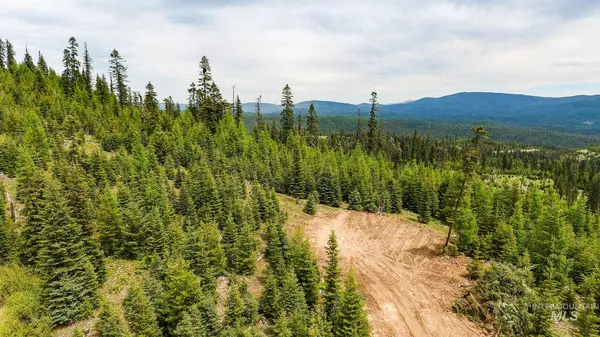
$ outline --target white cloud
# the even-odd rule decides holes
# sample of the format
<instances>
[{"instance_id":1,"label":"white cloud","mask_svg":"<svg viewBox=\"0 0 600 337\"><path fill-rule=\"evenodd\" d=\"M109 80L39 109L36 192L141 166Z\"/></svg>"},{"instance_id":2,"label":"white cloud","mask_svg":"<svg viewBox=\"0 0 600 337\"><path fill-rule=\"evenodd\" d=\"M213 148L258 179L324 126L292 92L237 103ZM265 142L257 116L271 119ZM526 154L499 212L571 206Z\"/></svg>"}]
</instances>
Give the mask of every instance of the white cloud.
<instances>
[{"instance_id":1,"label":"white cloud","mask_svg":"<svg viewBox=\"0 0 600 337\"><path fill-rule=\"evenodd\" d=\"M282 86L289 82L297 100L322 99L356 103L367 100L372 89L378 91L382 102L395 102L462 91L492 91L519 92L553 96L580 93L591 93L600 88L600 49L595 42L600 38L600 14L594 1L570 0L501 1L465 0L403 1L313 0L292 2L239 0L233 1L137 1L64 0L52 1L21 0L6 2L0 15L0 31L22 52L26 43L33 54L40 49L53 68L61 70L62 50L70 36L75 36L81 44L87 42L98 73L106 72L108 56L114 47L127 59L132 89L141 91L148 80L152 81L161 97L170 95L182 102L186 101L188 85L197 78L198 62L203 54L210 58L215 80L227 98L231 97L231 84L237 84L236 91L244 101L251 101L261 93L265 102L278 102Z\"/></svg>"}]
</instances>

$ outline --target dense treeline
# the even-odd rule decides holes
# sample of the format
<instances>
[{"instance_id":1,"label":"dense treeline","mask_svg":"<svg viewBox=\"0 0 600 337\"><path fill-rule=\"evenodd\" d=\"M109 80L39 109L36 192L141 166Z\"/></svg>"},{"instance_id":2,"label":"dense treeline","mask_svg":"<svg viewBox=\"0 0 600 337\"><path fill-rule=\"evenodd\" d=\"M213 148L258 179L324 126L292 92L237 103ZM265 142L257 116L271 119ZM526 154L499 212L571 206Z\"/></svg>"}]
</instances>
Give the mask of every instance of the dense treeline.
<instances>
[{"instance_id":1,"label":"dense treeline","mask_svg":"<svg viewBox=\"0 0 600 337\"><path fill-rule=\"evenodd\" d=\"M316 138L302 138L292 126L273 138L266 126L248 134L241 123L240 104L234 108L223 99L212 77L208 58L201 59L198 83L191 86L189 107L183 113L170 97L164 100L166 109L161 111L153 84L147 83L144 94L129 89L125 59L115 49L111 53L109 76L92 75L92 60L85 46L81 63L77 39L70 38L64 52L64 69L60 75L47 66L40 52L36 65L28 51L20 64L9 41L0 43L0 164L2 196L0 212L0 302L2 310L1 336L49 336L51 329L99 315L94 328L100 336L260 336L266 334L278 336L367 336L369 332L362 296L351 273L345 281L337 266L337 251L333 247L326 276L322 276L308 241L299 233L289 238L285 231L286 214L279 208L276 191L303 198L312 191L319 191L322 201L336 206L342 199L338 168L327 165L327 160L349 160L344 154L331 150L319 151ZM106 259L139 260L141 279L129 289L123 302L124 322L115 308L105 301L99 290L107 278ZM256 274L256 261L265 255L268 261L264 293L257 299L242 277ZM227 275L229 280L224 318L217 314L217 278ZM323 296L319 290L327 284L337 284ZM290 87L284 91L289 105L293 105ZM352 182L359 182L366 191L368 183L356 177ZM364 152L357 154L370 161ZM267 250L260 248L264 239Z\"/></svg>"},{"instance_id":2,"label":"dense treeline","mask_svg":"<svg viewBox=\"0 0 600 337\"><path fill-rule=\"evenodd\" d=\"M17 63L11 43L0 44L0 170L4 175L0 223L1 301L6 322L0 329L0 336L47 336L51 328L87 318L100 309L96 330L103 336L259 336L265 333L280 336L368 336L369 330L362 297L352 271L342 280L335 234L329 238L327 265L322 276L309 243L300 232L288 237L285 230L286 214L279 208L276 192L308 200L304 211L314 214L317 203L371 212L399 213L406 209L415 212L422 223L437 219L456 232L443 252L474 257L469 273L480 282L456 308L482 322L493 316L496 327L505 335L551 335L552 305L571 304L570 314L584 336L596 333L600 294L599 255L600 160L570 151L529 150L517 145L486 141L486 131L479 126L471 140L442 140L416 135L391 135L381 128L377 93L371 93L369 114L356 123L355 132L322 135L317 112L312 105L304 121L295 115L292 88L284 85L280 122L263 119L259 97L250 133L245 128L239 99L232 105L223 99L213 77L207 57L201 60L198 81L190 85L187 109L182 112L172 98L165 98L165 110L160 110L154 86L149 82L143 94L129 89L125 60L115 49L111 53L109 77L99 76L92 80L92 60L85 47L81 65L77 41L71 38L64 52L64 70L60 76L47 66L40 53L36 65L27 51L22 63ZM144 268L142 281L130 289L123 304L125 323L97 291L107 278L105 258L137 259ZM268 260L261 297L255 298L242 277L255 274L256 260L264 256ZM216 282L223 274L230 277L224 321L216 312ZM481 261L495 261L487 268Z\"/></svg>"},{"instance_id":3,"label":"dense treeline","mask_svg":"<svg viewBox=\"0 0 600 337\"><path fill-rule=\"evenodd\" d=\"M495 141L519 143L537 147L550 148L581 148L600 143L600 137L593 135L586 135L565 133L534 128L527 128L495 123L485 124L490 132L490 138ZM461 139L468 138L472 124L460 123L444 123L432 121L401 119L401 118L387 118L382 121L382 129L391 134L402 136L411 136L414 130L418 130L419 134L428 136L438 139ZM340 116L322 116L320 120L320 130L325 134L356 131L356 117ZM279 120L278 116L270 114L264 116L266 121ZM252 128L254 122L252 117L248 116L246 120L247 127Z\"/></svg>"}]
</instances>

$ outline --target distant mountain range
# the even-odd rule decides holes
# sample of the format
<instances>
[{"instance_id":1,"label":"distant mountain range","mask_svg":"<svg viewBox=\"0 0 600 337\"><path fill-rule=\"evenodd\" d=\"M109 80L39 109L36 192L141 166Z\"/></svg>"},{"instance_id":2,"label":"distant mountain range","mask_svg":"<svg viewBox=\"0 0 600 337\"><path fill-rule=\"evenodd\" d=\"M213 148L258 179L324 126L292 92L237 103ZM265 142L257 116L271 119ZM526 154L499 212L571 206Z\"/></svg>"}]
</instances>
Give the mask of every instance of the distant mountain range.
<instances>
[{"instance_id":1,"label":"distant mountain range","mask_svg":"<svg viewBox=\"0 0 600 337\"><path fill-rule=\"evenodd\" d=\"M557 98L542 97L514 94L479 92L464 92L436 98L423 98L418 100L401 103L380 105L384 120L391 119L419 120L440 123L479 123L492 122L530 128L545 129L568 133L590 135L600 135L600 95L585 95ZM359 107L362 115L367 119L370 109L370 103L354 104L319 100L300 102L296 104L296 113L306 114L311 103L314 104L319 116L356 116ZM262 103L262 114L277 114L282 110L280 105L268 103ZM255 103L245 103L242 108L247 115L255 112Z\"/></svg>"}]
</instances>

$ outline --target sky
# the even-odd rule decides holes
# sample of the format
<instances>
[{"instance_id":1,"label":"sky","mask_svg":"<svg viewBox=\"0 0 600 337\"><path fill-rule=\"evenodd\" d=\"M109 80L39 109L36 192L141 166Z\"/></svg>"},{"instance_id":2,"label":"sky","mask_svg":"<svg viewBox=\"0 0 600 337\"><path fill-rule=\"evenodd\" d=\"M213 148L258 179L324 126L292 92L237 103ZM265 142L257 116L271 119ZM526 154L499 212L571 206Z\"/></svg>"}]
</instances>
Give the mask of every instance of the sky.
<instances>
[{"instance_id":1,"label":"sky","mask_svg":"<svg viewBox=\"0 0 600 337\"><path fill-rule=\"evenodd\" d=\"M200 58L205 55L209 58L214 79L226 98L231 99L233 87L243 102L253 101L261 94L264 102L279 102L284 84L290 84L296 101L327 100L354 103L367 102L372 91L377 91L381 103L394 103L426 97L437 97L463 91L489 91L551 96L600 93L600 4L594 0L300 0L294 1L254 0L6 0L0 6L0 38L11 40L21 60L26 46L33 55L40 51L52 68L62 72L62 51L72 35L82 46L86 41L94 63L94 72L107 73L109 53L115 48L126 59L131 89L141 92L150 80L161 98L172 96L174 100L185 103L189 85L198 78Z\"/></svg>"}]
</instances>

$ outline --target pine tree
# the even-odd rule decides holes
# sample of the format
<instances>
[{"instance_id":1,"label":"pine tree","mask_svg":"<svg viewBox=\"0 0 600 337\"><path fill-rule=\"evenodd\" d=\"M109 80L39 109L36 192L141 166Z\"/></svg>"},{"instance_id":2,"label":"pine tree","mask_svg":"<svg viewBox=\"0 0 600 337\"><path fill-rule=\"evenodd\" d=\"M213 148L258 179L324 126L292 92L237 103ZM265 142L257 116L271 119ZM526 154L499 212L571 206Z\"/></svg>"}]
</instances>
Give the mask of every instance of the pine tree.
<instances>
[{"instance_id":1,"label":"pine tree","mask_svg":"<svg viewBox=\"0 0 600 337\"><path fill-rule=\"evenodd\" d=\"M201 313L197 306L193 306L186 311L182 319L177 326L173 334L174 337L194 337L217 336L215 335L207 335L206 329L204 325L203 318Z\"/></svg>"},{"instance_id":2,"label":"pine tree","mask_svg":"<svg viewBox=\"0 0 600 337\"><path fill-rule=\"evenodd\" d=\"M282 312L282 307L281 296L278 279L274 274L273 269L270 267L264 271L265 285L262 294L260 298L260 302L259 306L262 313L266 318L271 319L277 318Z\"/></svg>"},{"instance_id":3,"label":"pine tree","mask_svg":"<svg viewBox=\"0 0 600 337\"><path fill-rule=\"evenodd\" d=\"M307 120L307 128L306 133L307 137L307 141L309 145L316 146L318 145L319 133L318 119L316 111L314 104L311 103L308 111Z\"/></svg>"},{"instance_id":4,"label":"pine tree","mask_svg":"<svg viewBox=\"0 0 600 337\"><path fill-rule=\"evenodd\" d=\"M490 248L491 251L490 254L492 257L497 258L504 262L515 263L517 259L518 255L517 244L516 238L513 230L510 225L506 224L505 222L501 222L497 227L492 237L492 244Z\"/></svg>"},{"instance_id":5,"label":"pine tree","mask_svg":"<svg viewBox=\"0 0 600 337\"><path fill-rule=\"evenodd\" d=\"M294 335L292 329L291 329L289 320L288 315L284 313L276 319L275 324L274 322L273 328L274 336L279 337L293 337Z\"/></svg>"},{"instance_id":6,"label":"pine tree","mask_svg":"<svg viewBox=\"0 0 600 337\"><path fill-rule=\"evenodd\" d=\"M26 48L24 57L24 61L23 62L30 71L34 72L36 71L36 67L30 54L27 47Z\"/></svg>"},{"instance_id":7,"label":"pine tree","mask_svg":"<svg viewBox=\"0 0 600 337\"><path fill-rule=\"evenodd\" d=\"M316 195L315 197L316 192L310 192L307 200L303 209L303 213L304 212L310 215L315 215L317 211L317 200Z\"/></svg>"},{"instance_id":8,"label":"pine tree","mask_svg":"<svg viewBox=\"0 0 600 337\"><path fill-rule=\"evenodd\" d=\"M235 106L235 116L236 124L239 125L241 124L239 123L243 123L243 107L240 99L238 95L237 98Z\"/></svg>"},{"instance_id":9,"label":"pine tree","mask_svg":"<svg viewBox=\"0 0 600 337\"><path fill-rule=\"evenodd\" d=\"M92 263L100 284L104 282L107 273L104 261L104 254L99 244L96 239L96 233L93 227L94 214L93 213L93 206L90 198L91 192L83 171L81 167L74 165L62 168L61 177L63 184L63 190L72 219L77 225L81 231L86 254Z\"/></svg>"},{"instance_id":10,"label":"pine tree","mask_svg":"<svg viewBox=\"0 0 600 337\"><path fill-rule=\"evenodd\" d=\"M89 54L86 41L85 43L84 41L84 52L83 65L82 78L83 76L84 84L85 88L89 95L93 94L92 93L92 60L90 55Z\"/></svg>"},{"instance_id":11,"label":"pine tree","mask_svg":"<svg viewBox=\"0 0 600 337\"><path fill-rule=\"evenodd\" d=\"M487 138L487 132L483 126L472 127L472 131L474 135L470 142L470 146L463 156L462 165L462 170L463 176L459 193L455 203L454 210L456 212L461 204L467 184L471 179L476 167L479 158L480 146L483 141ZM450 222L446 240L444 245L444 249L447 247L450 241L451 233L454 225Z\"/></svg>"},{"instance_id":12,"label":"pine tree","mask_svg":"<svg viewBox=\"0 0 600 337\"><path fill-rule=\"evenodd\" d=\"M363 204L362 199L360 193L357 189L354 189L350 194L348 198L349 200L349 209L358 211L362 210L362 206Z\"/></svg>"},{"instance_id":13,"label":"pine tree","mask_svg":"<svg viewBox=\"0 0 600 337\"><path fill-rule=\"evenodd\" d=\"M310 308L313 308L316 304L319 298L319 289L320 275L316 259L312 251L309 243L302 232L296 231L290 243L290 247L288 251L288 258L289 264L294 270L305 295L306 302Z\"/></svg>"},{"instance_id":14,"label":"pine tree","mask_svg":"<svg viewBox=\"0 0 600 337\"><path fill-rule=\"evenodd\" d=\"M120 322L118 314L111 309L108 304L104 304L100 313L98 319L95 325L95 329L99 336L100 337L121 337L126 336L125 331Z\"/></svg>"},{"instance_id":15,"label":"pine tree","mask_svg":"<svg viewBox=\"0 0 600 337\"><path fill-rule=\"evenodd\" d=\"M19 153L17 167L18 165L17 185L18 189L17 196L25 205L24 212L26 219L25 225L21 233L21 238L23 245L21 252L22 261L26 264L31 265L37 264L38 260L38 254L40 251L40 240L41 234L44 224L44 220L42 216L43 208L43 197L46 181L40 171L38 171L29 153L26 149L21 149Z\"/></svg>"},{"instance_id":16,"label":"pine tree","mask_svg":"<svg viewBox=\"0 0 600 337\"><path fill-rule=\"evenodd\" d=\"M41 52L38 52L38 59L37 68L44 76L48 76L49 72L49 69L45 60Z\"/></svg>"},{"instance_id":17,"label":"pine tree","mask_svg":"<svg viewBox=\"0 0 600 337\"><path fill-rule=\"evenodd\" d=\"M134 285L128 290L127 295L123 301L123 305L125 309L125 316L128 323L129 329L135 336L154 337L160 337L162 334L158 326L157 319L153 306L143 289L139 285Z\"/></svg>"},{"instance_id":18,"label":"pine tree","mask_svg":"<svg viewBox=\"0 0 600 337\"><path fill-rule=\"evenodd\" d=\"M72 96L75 92L75 91L80 74L79 72L80 66L80 62L78 59L78 49L79 45L74 37L69 38L69 46L63 50L63 60L64 70L61 78L63 90L67 96Z\"/></svg>"},{"instance_id":19,"label":"pine tree","mask_svg":"<svg viewBox=\"0 0 600 337\"><path fill-rule=\"evenodd\" d=\"M455 220L453 221L456 225L459 236L458 249L466 254L471 256L476 251L478 247L479 239L477 235L478 230L477 227L476 219L472 211L468 207L464 207L459 209L455 216Z\"/></svg>"},{"instance_id":20,"label":"pine tree","mask_svg":"<svg viewBox=\"0 0 600 337\"><path fill-rule=\"evenodd\" d=\"M109 66L111 78L111 82L115 80L114 88L112 83L111 85L111 92L116 92L117 97L120 105L122 107L126 105L129 97L127 85L128 80L127 71L124 59L115 48L110 55Z\"/></svg>"},{"instance_id":21,"label":"pine tree","mask_svg":"<svg viewBox=\"0 0 600 337\"><path fill-rule=\"evenodd\" d=\"M336 234L332 231L329 237L326 249L327 255L327 265L325 269L325 277L324 275L325 288L323 292L324 304L324 309L329 320L333 322L337 317L341 291L340 280L339 253Z\"/></svg>"},{"instance_id":22,"label":"pine tree","mask_svg":"<svg viewBox=\"0 0 600 337\"><path fill-rule=\"evenodd\" d=\"M9 226L9 222L8 218L6 214L6 202L4 184L0 180L0 265L2 265L10 260L12 254L13 248L13 238L12 231Z\"/></svg>"},{"instance_id":23,"label":"pine tree","mask_svg":"<svg viewBox=\"0 0 600 337\"><path fill-rule=\"evenodd\" d=\"M374 152L378 150L379 144L379 122L377 118L377 115L379 111L379 106L377 94L376 92L372 92L370 101L371 105L370 114L370 118L368 124L368 131L367 138L368 144L367 148L370 152Z\"/></svg>"},{"instance_id":24,"label":"pine tree","mask_svg":"<svg viewBox=\"0 0 600 337\"><path fill-rule=\"evenodd\" d=\"M100 198L97 214L99 238L102 248L107 256L119 255L123 246L124 228L118 206L117 200L114 194L111 190L107 189Z\"/></svg>"},{"instance_id":25,"label":"pine tree","mask_svg":"<svg viewBox=\"0 0 600 337\"><path fill-rule=\"evenodd\" d=\"M13 69L17 66L17 63L13 46L7 39L6 41L6 54L7 64L7 68L12 70Z\"/></svg>"},{"instance_id":26,"label":"pine tree","mask_svg":"<svg viewBox=\"0 0 600 337\"><path fill-rule=\"evenodd\" d=\"M6 62L5 64L6 58L6 49L4 41L1 38L0 40L0 69L2 69L6 68Z\"/></svg>"},{"instance_id":27,"label":"pine tree","mask_svg":"<svg viewBox=\"0 0 600 337\"><path fill-rule=\"evenodd\" d=\"M198 95L199 105L204 105L207 101L209 96L209 92L211 85L213 82L211 69L208 58L205 56L203 56L199 64L200 68L200 76L198 82L199 89L200 95Z\"/></svg>"},{"instance_id":28,"label":"pine tree","mask_svg":"<svg viewBox=\"0 0 600 337\"><path fill-rule=\"evenodd\" d=\"M299 283L295 272L292 268L288 268L281 280L281 301L282 309L285 313L290 314L298 312L304 315L307 311L307 304L303 290Z\"/></svg>"},{"instance_id":29,"label":"pine tree","mask_svg":"<svg viewBox=\"0 0 600 337\"><path fill-rule=\"evenodd\" d=\"M364 299L360 291L353 271L350 272L346 279L343 295L341 296L338 315L334 328L334 335L337 337L366 337L370 336L369 326L364 305Z\"/></svg>"},{"instance_id":30,"label":"pine tree","mask_svg":"<svg viewBox=\"0 0 600 337\"><path fill-rule=\"evenodd\" d=\"M56 182L51 181L45 189L43 199L43 209L41 217L45 220L40 236L39 266L44 280L44 304L54 324L65 324L86 318L90 315L98 300L97 293L98 288L97 277L94 272L93 267L85 253L80 229L70 217L68 208L64 199L63 194Z\"/></svg>"},{"instance_id":31,"label":"pine tree","mask_svg":"<svg viewBox=\"0 0 600 337\"><path fill-rule=\"evenodd\" d=\"M334 174L332 170L329 166L323 167L323 172L319 176L317 183L318 194L320 203L334 207L339 207L341 200L341 191L338 179Z\"/></svg>"},{"instance_id":32,"label":"pine tree","mask_svg":"<svg viewBox=\"0 0 600 337\"><path fill-rule=\"evenodd\" d=\"M239 291L238 286L234 281L230 287L226 302L226 313L225 318L224 325L230 327L237 327L243 325L245 321L244 312L245 310L243 301Z\"/></svg>"},{"instance_id":33,"label":"pine tree","mask_svg":"<svg viewBox=\"0 0 600 337\"><path fill-rule=\"evenodd\" d=\"M305 178L306 168L300 147L294 150L293 165L293 171L291 175L290 194L295 198L304 198L306 194L305 187Z\"/></svg>"},{"instance_id":34,"label":"pine tree","mask_svg":"<svg viewBox=\"0 0 600 337\"><path fill-rule=\"evenodd\" d=\"M402 197L402 189L399 180L395 179L392 184L391 199L391 212L399 214L402 213L403 202Z\"/></svg>"},{"instance_id":35,"label":"pine tree","mask_svg":"<svg viewBox=\"0 0 600 337\"><path fill-rule=\"evenodd\" d=\"M281 139L284 144L289 136L293 132L294 128L294 108L293 97L290 86L286 84L282 92L282 97L281 102L282 108L281 115Z\"/></svg>"},{"instance_id":36,"label":"pine tree","mask_svg":"<svg viewBox=\"0 0 600 337\"><path fill-rule=\"evenodd\" d=\"M164 283L164 297L163 304L159 310L159 315L161 326L163 326L169 334L173 334L177 326L182 319L187 309L201 302L203 297L201 292L200 281L189 268L188 264L183 259L178 259L167 264Z\"/></svg>"},{"instance_id":37,"label":"pine tree","mask_svg":"<svg viewBox=\"0 0 600 337\"><path fill-rule=\"evenodd\" d=\"M254 133L257 138L263 130L265 126L264 123L262 116L261 109L261 101L262 95L257 98L255 106L255 112Z\"/></svg>"}]
</instances>

